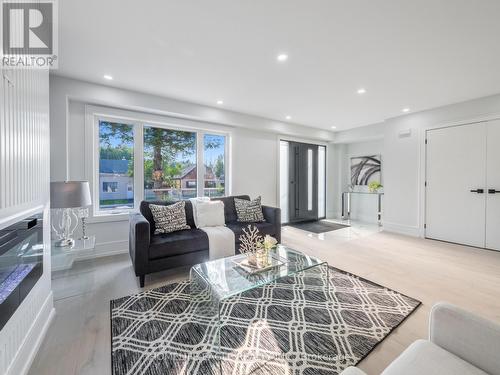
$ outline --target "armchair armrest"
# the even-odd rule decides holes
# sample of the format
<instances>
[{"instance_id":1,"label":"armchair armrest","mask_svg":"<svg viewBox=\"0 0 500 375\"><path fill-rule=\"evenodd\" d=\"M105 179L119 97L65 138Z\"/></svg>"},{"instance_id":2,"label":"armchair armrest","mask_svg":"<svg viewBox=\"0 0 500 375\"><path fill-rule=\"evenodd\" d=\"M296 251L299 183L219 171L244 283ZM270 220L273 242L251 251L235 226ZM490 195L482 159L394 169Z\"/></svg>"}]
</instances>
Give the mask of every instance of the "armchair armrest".
<instances>
[{"instance_id":1,"label":"armchair armrest","mask_svg":"<svg viewBox=\"0 0 500 375\"><path fill-rule=\"evenodd\" d=\"M500 357L498 354L500 351L500 325L492 321L487 320L448 303L441 302L433 306L431 311L429 329L430 329L429 338L432 342L468 362L488 373L494 375L500 375Z\"/></svg>"},{"instance_id":2,"label":"armchair armrest","mask_svg":"<svg viewBox=\"0 0 500 375\"><path fill-rule=\"evenodd\" d=\"M145 275L147 266L150 242L150 224L146 218L141 214L137 212L134 212L129 214L129 251L136 275L137 276Z\"/></svg>"},{"instance_id":3,"label":"armchair armrest","mask_svg":"<svg viewBox=\"0 0 500 375\"><path fill-rule=\"evenodd\" d=\"M279 244L280 242L281 244L281 209L276 207L264 206L263 204L262 208L263 214L266 221L266 222L270 223L274 225L276 229L276 238Z\"/></svg>"}]
</instances>

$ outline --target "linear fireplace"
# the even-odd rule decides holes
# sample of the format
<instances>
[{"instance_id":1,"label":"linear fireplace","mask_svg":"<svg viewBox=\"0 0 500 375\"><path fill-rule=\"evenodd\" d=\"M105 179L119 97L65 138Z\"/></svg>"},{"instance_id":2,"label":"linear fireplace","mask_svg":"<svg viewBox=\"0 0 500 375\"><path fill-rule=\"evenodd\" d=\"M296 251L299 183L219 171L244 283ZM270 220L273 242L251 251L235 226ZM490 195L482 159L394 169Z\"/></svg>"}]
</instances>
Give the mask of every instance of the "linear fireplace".
<instances>
[{"instance_id":1,"label":"linear fireplace","mask_svg":"<svg viewBox=\"0 0 500 375\"><path fill-rule=\"evenodd\" d=\"M43 226L42 213L20 221L4 229L0 230L0 329L2 329L36 283L43 273Z\"/></svg>"}]
</instances>

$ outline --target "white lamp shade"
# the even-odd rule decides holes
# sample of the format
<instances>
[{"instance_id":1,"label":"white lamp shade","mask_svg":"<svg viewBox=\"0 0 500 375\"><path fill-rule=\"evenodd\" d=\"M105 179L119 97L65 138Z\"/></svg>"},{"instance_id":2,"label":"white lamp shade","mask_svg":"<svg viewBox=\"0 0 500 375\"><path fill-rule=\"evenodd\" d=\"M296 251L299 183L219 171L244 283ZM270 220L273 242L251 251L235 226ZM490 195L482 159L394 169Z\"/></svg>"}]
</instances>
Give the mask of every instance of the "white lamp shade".
<instances>
[{"instance_id":1,"label":"white lamp shade","mask_svg":"<svg viewBox=\"0 0 500 375\"><path fill-rule=\"evenodd\" d=\"M51 199L51 208L69 208L86 207L92 205L90 190L88 181L60 181L58 182L51 182L51 187L50 191Z\"/></svg>"}]
</instances>

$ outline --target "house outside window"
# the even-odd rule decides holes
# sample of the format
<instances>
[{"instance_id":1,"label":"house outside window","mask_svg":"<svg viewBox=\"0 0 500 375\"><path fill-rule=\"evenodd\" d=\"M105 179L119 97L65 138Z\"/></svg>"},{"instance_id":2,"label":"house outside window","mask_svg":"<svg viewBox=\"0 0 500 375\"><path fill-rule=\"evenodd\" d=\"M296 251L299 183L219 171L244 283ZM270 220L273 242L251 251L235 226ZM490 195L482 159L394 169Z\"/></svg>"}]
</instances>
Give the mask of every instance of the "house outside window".
<instances>
[{"instance_id":1,"label":"house outside window","mask_svg":"<svg viewBox=\"0 0 500 375\"><path fill-rule=\"evenodd\" d=\"M102 190L103 193L114 193L118 192L118 182L110 182L104 181L102 184L103 187Z\"/></svg>"}]
</instances>

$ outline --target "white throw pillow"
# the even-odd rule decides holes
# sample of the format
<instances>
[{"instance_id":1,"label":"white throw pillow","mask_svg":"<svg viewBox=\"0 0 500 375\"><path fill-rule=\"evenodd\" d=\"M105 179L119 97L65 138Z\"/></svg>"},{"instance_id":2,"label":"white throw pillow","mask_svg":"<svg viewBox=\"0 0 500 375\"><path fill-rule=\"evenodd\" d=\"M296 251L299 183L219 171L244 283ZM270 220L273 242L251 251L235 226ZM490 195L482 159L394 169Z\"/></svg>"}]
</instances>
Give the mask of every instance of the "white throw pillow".
<instances>
[{"instance_id":1,"label":"white throw pillow","mask_svg":"<svg viewBox=\"0 0 500 375\"><path fill-rule=\"evenodd\" d=\"M191 201L193 213L193 218L195 225L196 228L200 228L198 224L197 211L197 207L199 203L206 202L210 202L210 198L208 197L197 197L195 198L190 198L189 200Z\"/></svg>"},{"instance_id":2,"label":"white throw pillow","mask_svg":"<svg viewBox=\"0 0 500 375\"><path fill-rule=\"evenodd\" d=\"M197 228L223 226L225 225L224 207L224 203L221 201L205 201L201 202L197 202L196 207L196 218L197 216L196 224Z\"/></svg>"}]
</instances>

